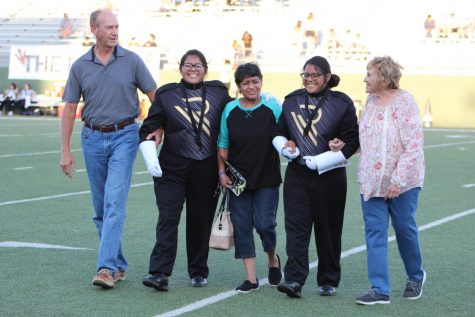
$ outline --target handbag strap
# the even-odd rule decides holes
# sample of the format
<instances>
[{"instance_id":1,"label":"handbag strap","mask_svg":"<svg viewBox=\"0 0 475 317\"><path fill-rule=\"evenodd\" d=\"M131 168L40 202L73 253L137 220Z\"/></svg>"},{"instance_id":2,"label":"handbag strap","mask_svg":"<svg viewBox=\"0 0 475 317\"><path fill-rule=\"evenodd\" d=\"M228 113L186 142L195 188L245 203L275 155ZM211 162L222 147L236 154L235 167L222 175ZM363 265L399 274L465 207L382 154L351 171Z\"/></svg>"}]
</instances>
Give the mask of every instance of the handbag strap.
<instances>
[{"instance_id":1,"label":"handbag strap","mask_svg":"<svg viewBox=\"0 0 475 317\"><path fill-rule=\"evenodd\" d=\"M226 207L229 211L229 206L228 191L229 191L228 189L224 190L224 191L220 206L220 211L223 212L226 210Z\"/></svg>"}]
</instances>

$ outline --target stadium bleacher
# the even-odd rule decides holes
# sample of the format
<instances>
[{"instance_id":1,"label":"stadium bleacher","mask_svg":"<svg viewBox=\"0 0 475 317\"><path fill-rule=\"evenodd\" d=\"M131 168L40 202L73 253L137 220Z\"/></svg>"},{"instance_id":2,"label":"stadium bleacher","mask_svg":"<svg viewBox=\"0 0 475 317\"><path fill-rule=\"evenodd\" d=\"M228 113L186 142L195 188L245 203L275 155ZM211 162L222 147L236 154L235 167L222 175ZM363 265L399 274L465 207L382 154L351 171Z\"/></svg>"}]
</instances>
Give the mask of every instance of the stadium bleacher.
<instances>
[{"instance_id":1,"label":"stadium bleacher","mask_svg":"<svg viewBox=\"0 0 475 317\"><path fill-rule=\"evenodd\" d=\"M331 57L326 50L325 40L329 29L334 28L340 35L349 28L361 34L370 54L392 54L404 64L424 69L426 62L437 60L442 67L449 68L448 58L453 50L458 50L464 59L454 67L460 68L462 64L472 72L475 67L475 58L469 54L475 44L472 38L456 42L426 43L419 18L425 15L425 8L420 5L412 11L405 13L407 17L406 23L396 26L388 24L384 34L374 26L386 23L387 17L382 16L376 17L370 16L371 12L360 10L356 12L358 5L352 2L347 4L346 10L339 19L332 19L332 5L328 3L315 3L309 6L307 1L297 0L276 1L272 0L259 0L255 7L246 2L242 7L238 5L239 1L234 1L234 5L229 5L223 0L207 0L204 5L192 6L190 0L174 6L172 1L137 0L132 2L120 1L110 1L92 0L65 2L61 0L52 0L46 3L30 0L18 0L11 4L8 9L0 12L0 67L8 67L10 47L14 45L81 45L82 39L89 31L88 20L90 11L109 4L117 12L121 26L120 37L122 45L126 45L131 37L137 37L143 43L150 33L156 34L163 68L176 68L176 62L185 51L191 48L201 49L210 61L210 68L219 67L224 59L232 58L233 54L231 44L234 39L240 40L243 32L247 29L253 36L253 50L255 58L264 70L283 71L294 71L301 67L302 61L309 55L316 54ZM294 26L296 21L304 18L309 11L315 11L319 29L323 36L322 45L305 56L299 56L301 49L295 42ZM59 24L62 16L66 11L73 20L76 28L72 38L60 40L58 36ZM354 66L359 70L364 63L366 57L335 61L346 68ZM375 2L373 10L384 12L384 8ZM432 44L443 44L436 48ZM406 49L410 44L411 50Z\"/></svg>"}]
</instances>

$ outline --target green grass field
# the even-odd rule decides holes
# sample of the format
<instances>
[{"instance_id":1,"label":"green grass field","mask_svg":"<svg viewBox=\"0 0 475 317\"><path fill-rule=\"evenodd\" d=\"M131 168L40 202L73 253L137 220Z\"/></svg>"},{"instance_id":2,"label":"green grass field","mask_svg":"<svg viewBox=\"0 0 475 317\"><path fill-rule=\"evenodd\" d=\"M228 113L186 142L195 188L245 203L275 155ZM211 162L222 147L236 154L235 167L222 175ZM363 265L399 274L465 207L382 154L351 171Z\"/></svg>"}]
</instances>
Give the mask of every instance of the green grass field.
<instances>
[{"instance_id":1,"label":"green grass field","mask_svg":"<svg viewBox=\"0 0 475 317\"><path fill-rule=\"evenodd\" d=\"M263 285L257 293L237 294L233 290L245 277L241 261L234 259L233 251L210 251L210 273L208 287L201 289L190 288L186 268L186 255L184 245L184 228L180 229L179 251L173 274L170 280L170 291L158 293L141 285L141 280L148 272L148 259L154 240L157 215L151 177L147 173L140 153L137 158L129 196L127 220L123 238L123 248L129 263L128 279L107 291L92 286L91 281L95 271L98 238L93 224L88 183L80 148L79 134L82 123L77 122L73 136L72 148L76 149L77 171L71 180L63 175L59 167L59 120L55 118L0 118L0 271L2 278L0 284L0 316L175 316L183 313L193 316L387 316L475 316L475 270L475 130L455 130L433 129L425 131L426 179L417 214L425 269L428 275L422 298L415 301L403 300L402 293L405 283L405 275L395 242L390 242L390 264L392 291L391 304L368 307L354 305L354 298L369 288L367 279L363 224L356 180L358 157L354 157L348 171L349 188L343 236L342 280L336 296L329 299L318 296L314 268L310 272L301 299L290 299L268 285ZM278 251L285 262L285 238L282 203L278 215ZM264 279L267 274L266 259L256 235L258 249L257 268L258 277ZM313 241L310 249L311 261L317 260ZM21 243L38 243L17 248Z\"/></svg>"}]
</instances>

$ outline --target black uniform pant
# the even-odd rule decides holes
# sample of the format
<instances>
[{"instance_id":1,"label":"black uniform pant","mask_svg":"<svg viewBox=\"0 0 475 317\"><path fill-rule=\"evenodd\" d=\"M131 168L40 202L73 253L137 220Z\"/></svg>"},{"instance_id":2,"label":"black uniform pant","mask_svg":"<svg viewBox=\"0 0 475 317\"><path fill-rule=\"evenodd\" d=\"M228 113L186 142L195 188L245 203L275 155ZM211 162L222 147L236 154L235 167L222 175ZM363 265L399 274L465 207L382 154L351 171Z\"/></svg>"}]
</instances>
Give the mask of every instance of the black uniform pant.
<instances>
[{"instance_id":1,"label":"black uniform pant","mask_svg":"<svg viewBox=\"0 0 475 317\"><path fill-rule=\"evenodd\" d=\"M294 161L287 167L284 185L284 204L286 239L286 250L288 258L284 271L286 281L295 281L304 284L309 273L309 261L308 250L313 227L315 231L315 240L318 258L317 285L331 285L338 288L341 272L340 262L341 250L341 241L343 222L347 188L345 168L334 169L321 175Z\"/></svg>"},{"instance_id":2,"label":"black uniform pant","mask_svg":"<svg viewBox=\"0 0 475 317\"><path fill-rule=\"evenodd\" d=\"M215 194L218 182L217 175L217 161L215 156L202 160L192 160L163 151L160 155L160 162L163 172L163 176L159 178L154 178L154 186L159 215L156 230L156 242L150 258L149 274L165 273L169 277L172 273L177 252L178 236L178 229L181 213L186 199L186 240L188 267L188 272L190 277L200 276L207 277L209 272L207 263L209 248L209 240L213 218L216 208L218 198Z\"/></svg>"}]
</instances>

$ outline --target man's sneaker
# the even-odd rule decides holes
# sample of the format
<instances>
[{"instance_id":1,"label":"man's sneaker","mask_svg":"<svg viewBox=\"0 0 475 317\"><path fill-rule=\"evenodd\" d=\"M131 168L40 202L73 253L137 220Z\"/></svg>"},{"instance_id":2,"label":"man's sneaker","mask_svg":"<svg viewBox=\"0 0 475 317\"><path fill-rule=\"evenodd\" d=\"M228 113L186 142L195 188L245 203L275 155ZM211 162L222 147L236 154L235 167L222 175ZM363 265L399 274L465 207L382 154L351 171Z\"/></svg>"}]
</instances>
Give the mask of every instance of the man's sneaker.
<instances>
[{"instance_id":1,"label":"man's sneaker","mask_svg":"<svg viewBox=\"0 0 475 317\"><path fill-rule=\"evenodd\" d=\"M108 269L104 268L98 271L98 272L93 279L92 284L96 286L99 286L105 288L113 288L114 286L114 279L111 273Z\"/></svg>"},{"instance_id":2,"label":"man's sneaker","mask_svg":"<svg viewBox=\"0 0 475 317\"><path fill-rule=\"evenodd\" d=\"M330 285L321 285L323 286L319 286L318 289L321 296L334 296L336 293L336 288Z\"/></svg>"},{"instance_id":3,"label":"man's sneaker","mask_svg":"<svg viewBox=\"0 0 475 317\"><path fill-rule=\"evenodd\" d=\"M237 287L236 286L236 291L242 293L248 293L259 289L259 283L258 279L256 279L256 283L253 283L248 280L245 280L242 284Z\"/></svg>"},{"instance_id":4,"label":"man's sneaker","mask_svg":"<svg viewBox=\"0 0 475 317\"><path fill-rule=\"evenodd\" d=\"M426 279L426 273L427 272L423 271L423 279L419 281L415 281L407 280L405 289L403 295L404 298L411 299L417 299L421 297L423 289L423 286Z\"/></svg>"},{"instance_id":5,"label":"man's sneaker","mask_svg":"<svg viewBox=\"0 0 475 317\"><path fill-rule=\"evenodd\" d=\"M192 278L191 279L191 286L194 287L203 287L207 286L207 279L205 277L197 276Z\"/></svg>"},{"instance_id":6,"label":"man's sneaker","mask_svg":"<svg viewBox=\"0 0 475 317\"><path fill-rule=\"evenodd\" d=\"M385 304L390 304L390 300L388 295L381 294L376 291L377 290L371 289L368 292L357 298L356 299L356 304L366 305Z\"/></svg>"},{"instance_id":7,"label":"man's sneaker","mask_svg":"<svg viewBox=\"0 0 475 317\"><path fill-rule=\"evenodd\" d=\"M114 282L121 281L127 280L126 279L126 272L119 268L116 272L114 276Z\"/></svg>"}]
</instances>

